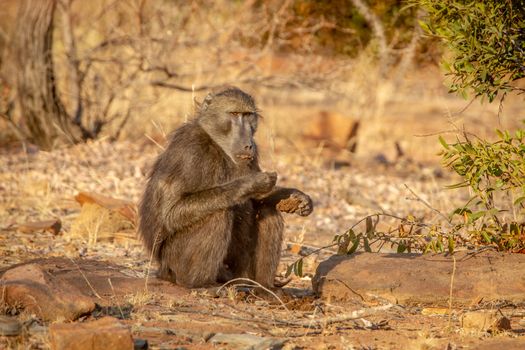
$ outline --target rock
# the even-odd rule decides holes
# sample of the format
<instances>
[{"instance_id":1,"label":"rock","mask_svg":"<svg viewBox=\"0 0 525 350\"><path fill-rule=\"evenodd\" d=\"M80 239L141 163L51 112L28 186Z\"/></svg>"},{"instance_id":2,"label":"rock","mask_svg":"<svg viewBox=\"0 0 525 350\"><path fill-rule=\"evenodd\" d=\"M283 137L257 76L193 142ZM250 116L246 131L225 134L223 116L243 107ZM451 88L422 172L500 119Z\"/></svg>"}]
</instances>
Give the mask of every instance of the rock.
<instances>
[{"instance_id":1,"label":"rock","mask_svg":"<svg viewBox=\"0 0 525 350\"><path fill-rule=\"evenodd\" d=\"M148 341L144 339L134 339L134 350L147 350L149 347Z\"/></svg>"},{"instance_id":2,"label":"rock","mask_svg":"<svg viewBox=\"0 0 525 350\"><path fill-rule=\"evenodd\" d=\"M16 318L5 316L0 315L0 336L15 336L19 335L22 331L22 325Z\"/></svg>"},{"instance_id":3,"label":"rock","mask_svg":"<svg viewBox=\"0 0 525 350\"><path fill-rule=\"evenodd\" d=\"M49 328L50 340L52 350L95 350L99 349L128 350L134 349L134 343L129 328L122 324L116 319L111 317L105 317L95 321L83 323L52 324Z\"/></svg>"},{"instance_id":4,"label":"rock","mask_svg":"<svg viewBox=\"0 0 525 350\"><path fill-rule=\"evenodd\" d=\"M137 211L136 207L134 203L130 201L119 199L114 198L94 193L80 192L75 196L75 200L83 206L88 203L96 204L111 211L115 211L119 213L130 221L136 224L137 218Z\"/></svg>"},{"instance_id":5,"label":"rock","mask_svg":"<svg viewBox=\"0 0 525 350\"><path fill-rule=\"evenodd\" d=\"M95 307L95 303L89 298L85 296L75 287L63 280L55 277L37 264L28 264L15 267L5 272L0 280L0 285L3 290L2 300L9 306L18 308L21 307L27 311L35 314L40 318L47 321L74 320L84 314L91 312Z\"/></svg>"},{"instance_id":6,"label":"rock","mask_svg":"<svg viewBox=\"0 0 525 350\"><path fill-rule=\"evenodd\" d=\"M492 350L496 349L513 350L521 350L525 349L525 341L522 336L514 339L508 339L497 337L493 337L491 338L483 338L483 341L478 344L476 344L475 349L478 350Z\"/></svg>"},{"instance_id":7,"label":"rock","mask_svg":"<svg viewBox=\"0 0 525 350\"><path fill-rule=\"evenodd\" d=\"M6 279L15 279L10 275L14 274L13 270L18 269L19 279L36 279L39 284L45 283L48 279L59 286L64 286L63 291L71 290L85 297L101 306L92 312L106 315L115 311L119 316L123 312L125 316L129 311L126 305L130 295L145 295L146 282L150 289L168 294L175 298L191 293L188 289L176 285L153 277L146 278L142 271L132 270L128 267L115 264L108 261L85 259L71 259L59 257L38 259L27 262L22 265L17 265L7 270L0 269L0 277L6 273ZM30 265L35 265L39 267L38 271L31 276L23 276L20 267ZM2 299L1 289L2 291L3 278L0 278L0 304ZM122 303L118 308L115 304L116 300Z\"/></svg>"},{"instance_id":8,"label":"rock","mask_svg":"<svg viewBox=\"0 0 525 350\"><path fill-rule=\"evenodd\" d=\"M357 253L349 256L333 256L319 265L312 281L314 290L320 297L346 301L369 301L378 297L397 303L409 305L426 305L448 307L453 261L452 257L441 254L399 254ZM525 302L525 255L487 251L477 254L462 252L455 253L456 267L452 292L452 306L470 306L482 299L485 302L504 300L519 304Z\"/></svg>"},{"instance_id":9,"label":"rock","mask_svg":"<svg viewBox=\"0 0 525 350\"><path fill-rule=\"evenodd\" d=\"M462 328L466 331L477 332L484 332L497 333L506 330L510 330L511 326L510 319L504 316L497 310L481 310L479 311L467 312L461 316L461 324Z\"/></svg>"},{"instance_id":10,"label":"rock","mask_svg":"<svg viewBox=\"0 0 525 350\"><path fill-rule=\"evenodd\" d=\"M62 226L60 220L56 219L57 220L51 220L32 222L28 222L23 224L19 224L17 227L18 230L25 233L30 233L34 232L45 231L50 232L56 235L60 232Z\"/></svg>"},{"instance_id":11,"label":"rock","mask_svg":"<svg viewBox=\"0 0 525 350\"><path fill-rule=\"evenodd\" d=\"M123 231L133 231L137 221L137 212L136 207L132 202L113 198L94 193L80 192L75 198L82 206L80 213L72 224L69 234L75 236L86 237L92 245L99 240L107 239L111 240L115 238L115 233Z\"/></svg>"},{"instance_id":12,"label":"rock","mask_svg":"<svg viewBox=\"0 0 525 350\"><path fill-rule=\"evenodd\" d=\"M236 348L247 348L256 350L259 349L274 349L282 347L284 341L278 339L270 338L266 338L248 334L233 334L217 333L207 341L213 344L227 344Z\"/></svg>"},{"instance_id":13,"label":"rock","mask_svg":"<svg viewBox=\"0 0 525 350\"><path fill-rule=\"evenodd\" d=\"M357 138L359 127L359 121L354 118L330 111L321 111L310 118L309 122L305 127L303 135L305 139L315 141L316 145L323 143L327 147L336 150L341 150L346 149L351 152L355 152L357 144Z\"/></svg>"}]
</instances>

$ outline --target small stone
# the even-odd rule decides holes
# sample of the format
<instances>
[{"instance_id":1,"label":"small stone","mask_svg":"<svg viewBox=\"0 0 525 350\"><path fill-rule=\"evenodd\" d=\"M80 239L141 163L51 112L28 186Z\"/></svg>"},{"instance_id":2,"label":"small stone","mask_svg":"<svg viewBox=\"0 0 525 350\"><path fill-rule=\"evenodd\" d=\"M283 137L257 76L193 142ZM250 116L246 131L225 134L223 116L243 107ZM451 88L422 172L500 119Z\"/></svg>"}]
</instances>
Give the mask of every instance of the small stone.
<instances>
[{"instance_id":1,"label":"small stone","mask_svg":"<svg viewBox=\"0 0 525 350\"><path fill-rule=\"evenodd\" d=\"M20 334L22 330L22 326L20 322L15 318L6 316L1 316L0 314L0 336L16 336Z\"/></svg>"},{"instance_id":2,"label":"small stone","mask_svg":"<svg viewBox=\"0 0 525 350\"><path fill-rule=\"evenodd\" d=\"M51 347L52 350L94 350L98 349L129 350L134 349L134 343L129 328L122 324L116 319L111 317L105 317L95 321L82 323L52 324L49 328Z\"/></svg>"},{"instance_id":3,"label":"small stone","mask_svg":"<svg viewBox=\"0 0 525 350\"><path fill-rule=\"evenodd\" d=\"M143 339L134 339L134 350L148 350L149 346L148 341Z\"/></svg>"},{"instance_id":4,"label":"small stone","mask_svg":"<svg viewBox=\"0 0 525 350\"><path fill-rule=\"evenodd\" d=\"M468 312L462 315L461 319L461 323L462 327L465 331L482 332L488 332L495 333L511 329L510 319L502 315L499 311L495 310L481 310L479 311Z\"/></svg>"},{"instance_id":5,"label":"small stone","mask_svg":"<svg viewBox=\"0 0 525 350\"><path fill-rule=\"evenodd\" d=\"M439 315L448 315L451 310L447 308L429 307L428 308L424 308L421 310L421 314L424 315L428 316Z\"/></svg>"}]
</instances>

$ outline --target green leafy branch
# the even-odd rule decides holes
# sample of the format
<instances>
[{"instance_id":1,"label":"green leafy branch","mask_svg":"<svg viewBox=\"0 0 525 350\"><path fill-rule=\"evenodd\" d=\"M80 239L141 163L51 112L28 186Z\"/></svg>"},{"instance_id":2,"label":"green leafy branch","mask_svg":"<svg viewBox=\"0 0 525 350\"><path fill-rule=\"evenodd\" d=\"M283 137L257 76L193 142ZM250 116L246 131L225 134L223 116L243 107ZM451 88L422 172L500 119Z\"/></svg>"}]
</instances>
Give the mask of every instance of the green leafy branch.
<instances>
[{"instance_id":1,"label":"green leafy branch","mask_svg":"<svg viewBox=\"0 0 525 350\"><path fill-rule=\"evenodd\" d=\"M386 213L376 213L365 217L359 220L351 227L342 234L335 235L331 244L317 249L298 259L288 266L285 276L289 277L293 272L296 276L303 277L303 259L322 250L334 247L337 247L337 255L350 255L356 252L360 248L367 252L375 251L380 252L383 248L385 244L389 244L391 248L396 248L397 253L424 252L432 251L435 252L442 252L446 251L452 253L461 237L458 235L454 234L454 230L450 233L446 233L439 224L433 225L425 224L411 215L406 217L402 217ZM389 225L389 229L385 231L378 229L378 225L383 217L396 219L397 225L393 226ZM358 230L358 227L364 222L364 230Z\"/></svg>"},{"instance_id":2,"label":"green leafy branch","mask_svg":"<svg viewBox=\"0 0 525 350\"><path fill-rule=\"evenodd\" d=\"M424 31L442 39L450 50L451 55L443 61L443 66L452 80L450 91L461 95L466 98L469 90L473 92L475 96L486 96L491 103L500 92L506 93L510 91L524 92L525 90L512 82L525 77L525 22L525 2L521 0L505 0L501 1L483 0L444 0L440 1L424 0L413 0L427 11L427 16L420 24Z\"/></svg>"},{"instance_id":3,"label":"green leafy branch","mask_svg":"<svg viewBox=\"0 0 525 350\"><path fill-rule=\"evenodd\" d=\"M452 212L452 216L458 216L463 218L463 227L474 242L487 245L494 245L498 250L513 251L519 251L525 248L525 225L524 221L525 205L525 129L519 129L512 134L508 131L496 131L498 139L493 143L479 138L472 142L465 134L460 140L459 136L454 143L447 143L442 137L438 138L443 147L441 154L444 166L453 170L463 180L459 183L447 186L452 189L468 187L473 195L466 204Z\"/></svg>"}]
</instances>

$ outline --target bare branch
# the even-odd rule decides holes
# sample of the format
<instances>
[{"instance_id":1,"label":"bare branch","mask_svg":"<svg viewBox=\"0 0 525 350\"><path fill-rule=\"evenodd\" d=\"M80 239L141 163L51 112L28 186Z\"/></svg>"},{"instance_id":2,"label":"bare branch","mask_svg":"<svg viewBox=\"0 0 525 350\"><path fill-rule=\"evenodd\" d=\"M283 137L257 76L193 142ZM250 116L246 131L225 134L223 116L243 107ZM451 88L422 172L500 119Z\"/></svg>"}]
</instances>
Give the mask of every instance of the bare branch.
<instances>
[{"instance_id":1,"label":"bare branch","mask_svg":"<svg viewBox=\"0 0 525 350\"><path fill-rule=\"evenodd\" d=\"M378 42L379 50L379 56L381 64L382 69L381 70L382 74L386 74L386 69L389 65L389 61L388 57L389 53L386 37L383 25L380 20L370 9L362 0L351 0L352 4L356 7L359 12L365 19L370 25Z\"/></svg>"},{"instance_id":2,"label":"bare branch","mask_svg":"<svg viewBox=\"0 0 525 350\"><path fill-rule=\"evenodd\" d=\"M77 47L75 37L73 33L71 10L71 0L67 1L61 1L59 2L62 13L62 31L64 43L67 52L68 70L71 77L69 87L70 92L74 97L74 113L70 113L73 117L73 122L78 125L82 125L82 119L83 107L81 95L83 78L85 76L80 70L80 66L77 53Z\"/></svg>"}]
</instances>

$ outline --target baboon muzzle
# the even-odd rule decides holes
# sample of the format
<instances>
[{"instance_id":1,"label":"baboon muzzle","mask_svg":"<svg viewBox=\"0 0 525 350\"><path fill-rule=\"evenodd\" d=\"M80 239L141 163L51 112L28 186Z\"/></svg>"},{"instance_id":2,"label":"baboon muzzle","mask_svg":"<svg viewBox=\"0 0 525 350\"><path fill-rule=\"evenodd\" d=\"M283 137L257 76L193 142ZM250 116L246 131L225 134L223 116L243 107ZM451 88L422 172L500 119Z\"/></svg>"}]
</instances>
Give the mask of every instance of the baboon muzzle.
<instances>
[{"instance_id":1,"label":"baboon muzzle","mask_svg":"<svg viewBox=\"0 0 525 350\"><path fill-rule=\"evenodd\" d=\"M235 153L235 157L238 159L245 160L253 160L255 155L255 147L253 146L253 142L250 141L248 144L243 147L238 147L243 149L242 151L238 152Z\"/></svg>"}]
</instances>

